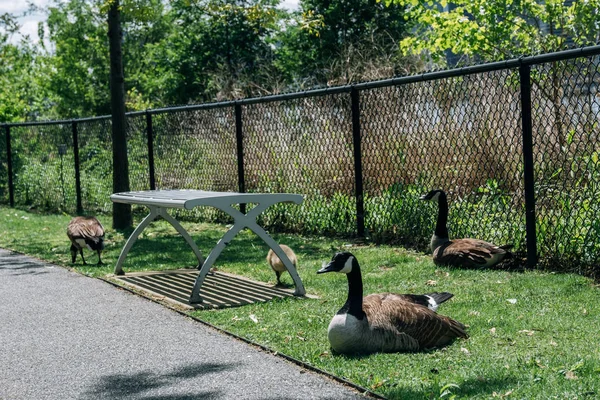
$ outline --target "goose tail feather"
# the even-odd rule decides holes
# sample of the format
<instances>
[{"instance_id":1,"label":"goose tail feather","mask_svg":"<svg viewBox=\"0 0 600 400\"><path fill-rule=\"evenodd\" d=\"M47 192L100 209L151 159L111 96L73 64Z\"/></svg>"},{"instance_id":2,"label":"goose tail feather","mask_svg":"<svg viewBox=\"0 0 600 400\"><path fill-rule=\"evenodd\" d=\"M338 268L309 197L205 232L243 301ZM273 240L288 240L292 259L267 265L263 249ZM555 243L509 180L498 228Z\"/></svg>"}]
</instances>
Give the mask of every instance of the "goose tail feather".
<instances>
[{"instance_id":1,"label":"goose tail feather","mask_svg":"<svg viewBox=\"0 0 600 400\"><path fill-rule=\"evenodd\" d=\"M454 296L452 293L446 292L440 292L442 293L436 292L432 292L434 293L428 293L427 296L428 296L435 301L435 303L439 305L448 300Z\"/></svg>"}]
</instances>

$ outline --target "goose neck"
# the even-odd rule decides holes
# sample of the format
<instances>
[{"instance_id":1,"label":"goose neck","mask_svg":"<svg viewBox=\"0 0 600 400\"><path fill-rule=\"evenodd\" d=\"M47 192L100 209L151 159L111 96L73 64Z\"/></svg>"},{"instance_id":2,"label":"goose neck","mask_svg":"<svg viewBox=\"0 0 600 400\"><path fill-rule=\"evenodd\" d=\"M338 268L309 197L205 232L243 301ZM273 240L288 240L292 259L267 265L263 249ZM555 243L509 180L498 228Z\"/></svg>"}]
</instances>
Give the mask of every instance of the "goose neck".
<instances>
[{"instance_id":1,"label":"goose neck","mask_svg":"<svg viewBox=\"0 0 600 400\"><path fill-rule=\"evenodd\" d=\"M449 237L447 228L448 214L448 204L446 194L442 193L439 198L438 203L438 216L435 231L435 236L439 237L444 239Z\"/></svg>"},{"instance_id":2,"label":"goose neck","mask_svg":"<svg viewBox=\"0 0 600 400\"><path fill-rule=\"evenodd\" d=\"M352 270L347 274L348 284L348 298L346 303L342 310L360 319L364 318L364 313L362 309L363 301L363 289L361 272L357 262L354 259L354 264Z\"/></svg>"}]
</instances>

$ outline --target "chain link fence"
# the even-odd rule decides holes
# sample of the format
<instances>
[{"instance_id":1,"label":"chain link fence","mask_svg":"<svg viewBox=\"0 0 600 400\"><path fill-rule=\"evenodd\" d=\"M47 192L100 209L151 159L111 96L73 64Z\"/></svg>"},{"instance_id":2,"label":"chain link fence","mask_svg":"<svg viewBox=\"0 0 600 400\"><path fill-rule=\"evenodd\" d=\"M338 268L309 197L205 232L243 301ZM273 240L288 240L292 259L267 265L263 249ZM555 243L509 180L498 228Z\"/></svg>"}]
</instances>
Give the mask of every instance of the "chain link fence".
<instances>
[{"instance_id":1,"label":"chain link fence","mask_svg":"<svg viewBox=\"0 0 600 400\"><path fill-rule=\"evenodd\" d=\"M419 196L434 188L445 189L450 201L449 229L451 237L475 237L501 244L512 243L528 264L595 275L599 274L600 250L600 148L599 46L539 56L342 87L238 101L128 113L128 150L131 190L164 189L196 189L222 191L302 193L306 197L302 205L277 204L261 216L260 222L272 230L348 237L359 236L376 243L404 244L425 251L435 224L437 207L419 201ZM101 117L82 120L6 125L0 143L0 203L73 213L111 212L112 150L110 118ZM181 217L199 221L229 221L219 210L197 208L191 211L177 211Z\"/></svg>"}]
</instances>

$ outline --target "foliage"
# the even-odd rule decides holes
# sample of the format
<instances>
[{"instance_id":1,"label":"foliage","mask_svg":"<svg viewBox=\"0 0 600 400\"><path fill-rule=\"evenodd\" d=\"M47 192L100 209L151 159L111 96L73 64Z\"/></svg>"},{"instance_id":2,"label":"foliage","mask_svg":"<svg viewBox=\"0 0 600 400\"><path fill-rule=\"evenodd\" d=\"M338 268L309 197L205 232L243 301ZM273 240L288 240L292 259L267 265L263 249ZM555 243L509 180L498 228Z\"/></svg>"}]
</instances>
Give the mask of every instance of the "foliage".
<instances>
[{"instance_id":1,"label":"foliage","mask_svg":"<svg viewBox=\"0 0 600 400\"><path fill-rule=\"evenodd\" d=\"M47 23L49 32L48 39L54 46L54 50L49 59L53 67L47 89L58 97L56 112L63 118L110 114L108 31L106 20L106 13L102 11L106 4L101 0L90 1L72 0L68 2L55 2L53 6L49 7ZM126 2L126 12L122 18L123 40L123 58L126 80L125 84L128 95L127 102L132 110L152 104L152 97L140 98L140 92L153 73L151 53L147 50L169 33L169 20L164 17L164 4L158 0L137 0Z\"/></svg>"},{"instance_id":2,"label":"foliage","mask_svg":"<svg viewBox=\"0 0 600 400\"><path fill-rule=\"evenodd\" d=\"M493 61L519 57L523 55L551 52L563 49L568 45L582 46L596 44L600 37L598 27L598 11L600 1L528 0L513 1L499 0L469 0L443 1L438 3L407 0L385 0L388 5L406 6L406 15L413 23L412 34L401 41L400 45L404 54L421 54L426 51L435 62L443 62L448 50L458 55L474 56L487 61Z\"/></svg>"},{"instance_id":3,"label":"foliage","mask_svg":"<svg viewBox=\"0 0 600 400\"><path fill-rule=\"evenodd\" d=\"M90 115L105 115L110 113L110 106L108 44L106 18L99 14L98 1L91 2L82 0L75 0L67 2L57 2L50 7L47 21L48 29L48 39L55 45L54 54L52 60L53 68L48 83L48 90L57 95L58 101L56 108L57 114L64 118L82 117Z\"/></svg>"},{"instance_id":4,"label":"foliage","mask_svg":"<svg viewBox=\"0 0 600 400\"><path fill-rule=\"evenodd\" d=\"M276 80L271 74L272 51L269 41L272 34L278 29L278 22L281 11L276 8L278 2L274 0L235 1L231 0L207 0L193 1L179 0L171 3L171 9L166 18L173 27L163 40L150 48L150 56L156 72L147 82L148 91L156 99L168 104L182 104L217 99L229 99L269 93L270 80Z\"/></svg>"},{"instance_id":5,"label":"foliage","mask_svg":"<svg viewBox=\"0 0 600 400\"><path fill-rule=\"evenodd\" d=\"M295 15L280 36L276 63L281 73L296 86L303 87L328 84L333 85L373 79L378 79L406 73L412 67L412 62L401 57L398 51L398 43L406 31L403 8L399 6L386 7L376 0L342 1L304 0L300 2L301 11Z\"/></svg>"},{"instance_id":6,"label":"foliage","mask_svg":"<svg viewBox=\"0 0 600 400\"><path fill-rule=\"evenodd\" d=\"M0 19L0 123L7 122L17 122L34 118L47 107L48 102L42 85L46 72L44 63L45 59L37 48L24 39L18 44L11 43L10 38L18 31L19 27L15 17L9 14L1 14Z\"/></svg>"}]
</instances>

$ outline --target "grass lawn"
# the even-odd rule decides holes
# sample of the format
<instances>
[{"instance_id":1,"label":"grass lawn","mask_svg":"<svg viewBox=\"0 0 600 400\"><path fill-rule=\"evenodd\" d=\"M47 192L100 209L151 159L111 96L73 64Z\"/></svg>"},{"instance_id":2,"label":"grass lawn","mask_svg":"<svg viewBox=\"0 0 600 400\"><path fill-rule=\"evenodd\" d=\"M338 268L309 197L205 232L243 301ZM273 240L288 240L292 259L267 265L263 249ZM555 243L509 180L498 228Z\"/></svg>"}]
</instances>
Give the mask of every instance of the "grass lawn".
<instances>
[{"instance_id":1,"label":"grass lawn","mask_svg":"<svg viewBox=\"0 0 600 400\"><path fill-rule=\"evenodd\" d=\"M308 292L320 299L289 299L223 310L193 311L193 315L214 325L346 379L391 399L415 399L460 398L571 399L600 398L600 287L582 276L534 271L519 272L462 270L436 267L428 256L393 247L356 246L342 240L274 234L275 239L292 247L298 255L300 275ZM376 292L423 293L434 291L449 291L456 295L438 311L466 324L471 338L458 341L442 350L410 354L379 354L363 357L345 357L331 354L327 339L327 325L346 299L347 285L345 277L339 274L315 275L323 261L329 261L334 252L344 249L355 254L363 271L365 294ZM70 215L39 215L0 206L0 247L17 251L60 265L71 267L68 238L65 233ZM125 271L159 270L194 267L195 257L183 239L166 222L155 222L144 232L129 254L124 266ZM219 270L274 284L275 276L265 261L267 247L249 231L243 231L223 252L216 265ZM103 254L104 266L82 266L80 256L74 268L79 272L98 277L110 274L126 238L110 228L111 216L98 216L107 229L107 247ZM196 241L204 256L226 230L222 225L182 223ZM96 263L96 254L88 250L85 254L88 263ZM282 281L292 284L290 276L284 273Z\"/></svg>"}]
</instances>

